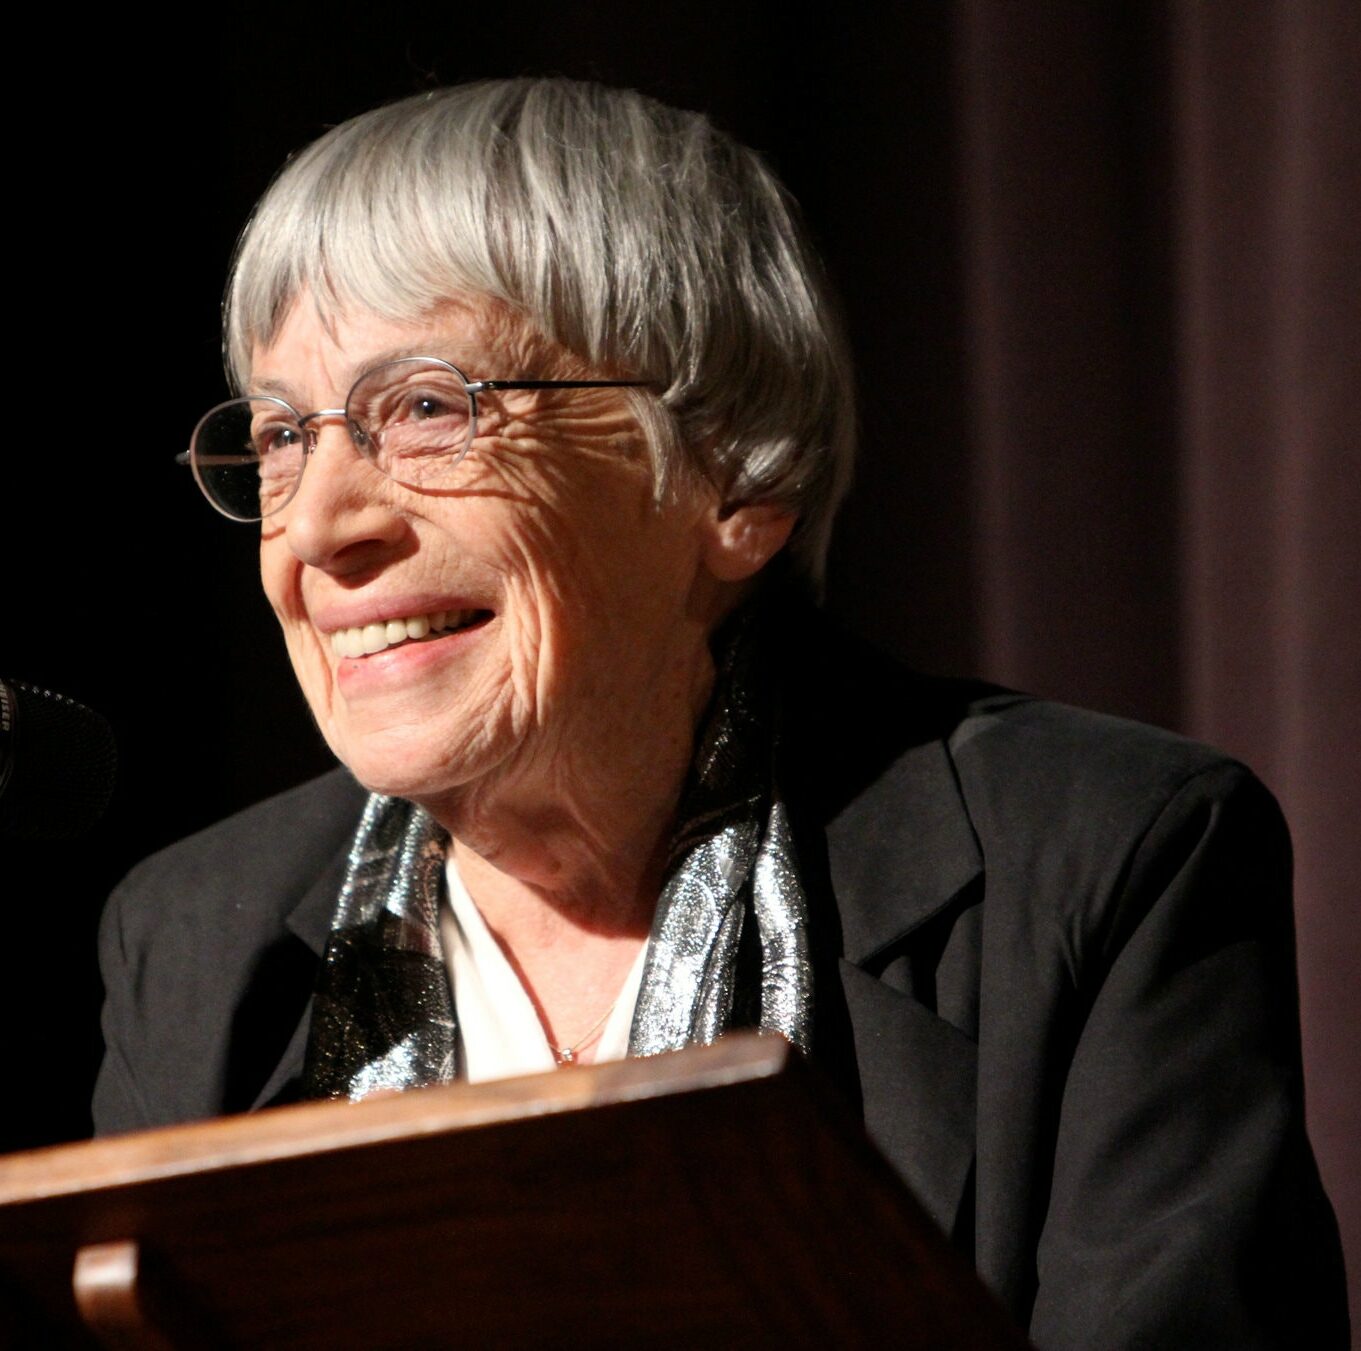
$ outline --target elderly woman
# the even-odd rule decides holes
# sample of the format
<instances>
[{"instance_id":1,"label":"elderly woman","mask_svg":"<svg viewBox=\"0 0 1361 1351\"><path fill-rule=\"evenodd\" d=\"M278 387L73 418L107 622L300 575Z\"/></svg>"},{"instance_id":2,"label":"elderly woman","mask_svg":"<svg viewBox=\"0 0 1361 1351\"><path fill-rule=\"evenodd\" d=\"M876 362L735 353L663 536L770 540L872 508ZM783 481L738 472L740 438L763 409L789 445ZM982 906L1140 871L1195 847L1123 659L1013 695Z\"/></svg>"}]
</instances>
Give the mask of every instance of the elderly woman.
<instances>
[{"instance_id":1,"label":"elderly woman","mask_svg":"<svg viewBox=\"0 0 1361 1351\"><path fill-rule=\"evenodd\" d=\"M998 691L913 677L834 632L811 607L851 457L851 381L831 302L788 198L759 160L705 122L633 94L559 81L511 81L427 94L340 125L288 165L244 232L228 293L226 347L237 396L201 419L187 459L212 506L260 532L262 579L311 710L343 769L243 814L143 864L114 896L103 929L107 1055L95 1098L98 1127L115 1131L287 1100L528 1072L711 1041L735 1024L782 1032L842 1084L886 1154L1041 1345L1271 1344L1294 1335L1307 1310L1340 1345L1336 1243L1303 1132L1285 834L1272 800L1241 766L1172 736Z\"/></svg>"}]
</instances>

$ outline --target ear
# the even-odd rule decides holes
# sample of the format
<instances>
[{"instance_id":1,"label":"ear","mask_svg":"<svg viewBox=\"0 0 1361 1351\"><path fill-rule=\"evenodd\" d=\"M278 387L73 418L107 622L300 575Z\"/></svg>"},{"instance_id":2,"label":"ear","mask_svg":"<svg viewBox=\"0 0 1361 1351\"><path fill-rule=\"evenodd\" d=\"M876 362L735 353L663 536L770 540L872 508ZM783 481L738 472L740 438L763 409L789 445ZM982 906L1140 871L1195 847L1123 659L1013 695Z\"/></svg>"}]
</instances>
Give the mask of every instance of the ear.
<instances>
[{"instance_id":1,"label":"ear","mask_svg":"<svg viewBox=\"0 0 1361 1351\"><path fill-rule=\"evenodd\" d=\"M705 521L704 561L709 573L722 582L741 582L753 577L786 545L796 523L796 515L786 507L775 504L751 504L712 508Z\"/></svg>"}]
</instances>

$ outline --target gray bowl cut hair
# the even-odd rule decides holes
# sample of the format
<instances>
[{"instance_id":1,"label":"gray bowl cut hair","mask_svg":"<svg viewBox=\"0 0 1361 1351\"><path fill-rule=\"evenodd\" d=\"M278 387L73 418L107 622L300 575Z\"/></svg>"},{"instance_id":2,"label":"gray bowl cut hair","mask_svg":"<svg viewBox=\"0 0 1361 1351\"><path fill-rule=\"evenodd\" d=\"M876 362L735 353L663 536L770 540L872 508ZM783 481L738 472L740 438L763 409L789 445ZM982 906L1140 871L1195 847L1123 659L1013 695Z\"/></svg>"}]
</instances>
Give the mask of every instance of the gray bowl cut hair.
<instances>
[{"instance_id":1,"label":"gray bowl cut hair","mask_svg":"<svg viewBox=\"0 0 1361 1351\"><path fill-rule=\"evenodd\" d=\"M792 200L758 156L715 129L702 115L668 107L631 91L553 79L482 82L421 95L366 113L332 129L286 165L259 203L238 244L225 306L225 353L230 376L241 389L254 347L272 342L294 301L306 290L323 310L357 307L393 320L415 320L454 294L480 294L510 304L548 336L595 367L651 381L656 390L631 391L652 450L659 496L678 474L698 473L717 486L728 506L774 502L799 514L790 549L795 567L817 587L822 579L833 519L849 484L854 445L854 408L849 358L832 296ZM524 372L471 373L512 379Z\"/></svg>"}]
</instances>

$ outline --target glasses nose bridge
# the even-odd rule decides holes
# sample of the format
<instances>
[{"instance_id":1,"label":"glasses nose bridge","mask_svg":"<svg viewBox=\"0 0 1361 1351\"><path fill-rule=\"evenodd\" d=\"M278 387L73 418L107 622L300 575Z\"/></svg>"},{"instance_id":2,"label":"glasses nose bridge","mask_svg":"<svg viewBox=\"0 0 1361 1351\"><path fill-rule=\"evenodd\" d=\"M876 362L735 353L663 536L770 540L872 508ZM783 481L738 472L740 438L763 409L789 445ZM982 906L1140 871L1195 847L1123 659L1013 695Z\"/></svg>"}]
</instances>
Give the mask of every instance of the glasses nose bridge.
<instances>
[{"instance_id":1,"label":"glasses nose bridge","mask_svg":"<svg viewBox=\"0 0 1361 1351\"><path fill-rule=\"evenodd\" d=\"M344 424L351 437L352 442L356 440L355 433L357 429L352 426L346 408L317 409L309 414L298 416L298 426L304 436L307 455L313 454L317 445L320 428L317 424L339 420Z\"/></svg>"}]
</instances>

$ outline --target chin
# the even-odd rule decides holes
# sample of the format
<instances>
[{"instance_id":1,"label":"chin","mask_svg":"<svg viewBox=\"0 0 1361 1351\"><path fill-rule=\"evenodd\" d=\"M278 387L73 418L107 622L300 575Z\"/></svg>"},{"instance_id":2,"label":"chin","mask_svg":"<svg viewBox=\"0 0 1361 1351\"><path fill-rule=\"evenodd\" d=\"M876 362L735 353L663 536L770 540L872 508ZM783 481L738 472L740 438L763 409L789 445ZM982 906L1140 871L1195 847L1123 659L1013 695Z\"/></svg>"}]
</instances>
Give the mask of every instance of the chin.
<instances>
[{"instance_id":1,"label":"chin","mask_svg":"<svg viewBox=\"0 0 1361 1351\"><path fill-rule=\"evenodd\" d=\"M439 773L433 765L395 761L392 757L362 752L339 755L341 761L360 784L371 792L418 801L428 800L450 790L454 785L448 782L447 773Z\"/></svg>"},{"instance_id":2,"label":"chin","mask_svg":"<svg viewBox=\"0 0 1361 1351\"><path fill-rule=\"evenodd\" d=\"M478 776L479 767L469 749L446 745L442 753L432 754L440 743L427 724L422 727L409 727L357 737L326 734L332 750L361 786L372 792L407 799L426 806L447 797Z\"/></svg>"}]
</instances>

